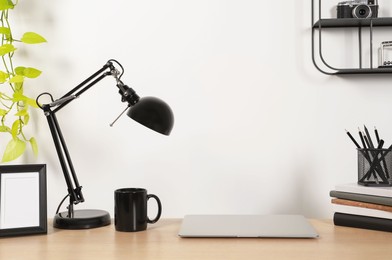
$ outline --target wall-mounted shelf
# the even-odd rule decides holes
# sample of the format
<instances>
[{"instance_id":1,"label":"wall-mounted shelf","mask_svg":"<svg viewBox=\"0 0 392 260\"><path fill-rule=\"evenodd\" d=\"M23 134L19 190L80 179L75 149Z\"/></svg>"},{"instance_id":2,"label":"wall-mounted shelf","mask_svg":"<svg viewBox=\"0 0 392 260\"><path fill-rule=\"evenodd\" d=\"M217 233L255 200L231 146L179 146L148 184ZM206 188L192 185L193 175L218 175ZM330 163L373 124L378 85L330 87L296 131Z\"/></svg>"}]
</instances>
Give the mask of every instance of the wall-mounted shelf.
<instances>
[{"instance_id":1,"label":"wall-mounted shelf","mask_svg":"<svg viewBox=\"0 0 392 260\"><path fill-rule=\"evenodd\" d=\"M355 74L388 74L392 73L392 68L382 68L364 69L359 69L355 68L353 69L339 69L332 73L325 73L328 74L334 75Z\"/></svg>"},{"instance_id":2,"label":"wall-mounted shelf","mask_svg":"<svg viewBox=\"0 0 392 260\"><path fill-rule=\"evenodd\" d=\"M345 27L343 28L354 27L368 27L373 26L371 27L388 26L392 26L392 18L387 17L389 18L379 18L367 19L349 18L339 19L335 18L327 19L321 19L314 23L313 26L314 29L318 29L321 25L322 28L338 28Z\"/></svg>"},{"instance_id":3,"label":"wall-mounted shelf","mask_svg":"<svg viewBox=\"0 0 392 260\"><path fill-rule=\"evenodd\" d=\"M314 15L315 10L314 4L314 0L312 0L312 57L315 67L321 72L328 75L357 74L392 74L392 68L373 68L373 31L375 27L392 27L392 18L387 17L363 19L353 18L331 18L325 19L321 18L321 0L318 0L318 19L316 22ZM323 30L330 28L358 28L358 40L359 52L358 56L359 60L359 66L350 68L337 68L330 65L326 62L323 56L322 36ZM362 27L369 28L369 39L370 53L369 57L370 63L370 67L366 68L362 67L362 47L363 43L362 36ZM315 41L316 31L318 31L318 57L323 66L321 66L316 62L315 47Z\"/></svg>"}]
</instances>

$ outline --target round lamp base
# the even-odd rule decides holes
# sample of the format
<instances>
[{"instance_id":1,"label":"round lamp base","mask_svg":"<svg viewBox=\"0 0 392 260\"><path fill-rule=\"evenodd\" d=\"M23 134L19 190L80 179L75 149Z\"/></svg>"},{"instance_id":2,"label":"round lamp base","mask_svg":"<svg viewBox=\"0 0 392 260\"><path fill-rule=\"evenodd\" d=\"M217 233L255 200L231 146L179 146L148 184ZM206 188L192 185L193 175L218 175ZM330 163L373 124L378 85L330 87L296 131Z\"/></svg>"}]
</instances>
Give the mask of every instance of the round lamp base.
<instances>
[{"instance_id":1,"label":"round lamp base","mask_svg":"<svg viewBox=\"0 0 392 260\"><path fill-rule=\"evenodd\" d=\"M103 210L74 210L73 216L69 218L68 212L61 212L55 215L53 225L55 228L64 229L87 229L100 227L110 225L111 219L109 213Z\"/></svg>"}]
</instances>

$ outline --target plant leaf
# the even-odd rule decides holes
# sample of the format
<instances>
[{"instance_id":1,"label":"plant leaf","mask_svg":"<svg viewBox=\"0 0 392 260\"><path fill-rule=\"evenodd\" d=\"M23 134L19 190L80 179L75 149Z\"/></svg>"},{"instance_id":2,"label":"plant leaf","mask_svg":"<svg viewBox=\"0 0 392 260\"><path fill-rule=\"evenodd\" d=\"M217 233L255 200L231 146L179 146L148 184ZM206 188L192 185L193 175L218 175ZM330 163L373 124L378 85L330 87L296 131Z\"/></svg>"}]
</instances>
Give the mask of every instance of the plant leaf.
<instances>
[{"instance_id":1,"label":"plant leaf","mask_svg":"<svg viewBox=\"0 0 392 260\"><path fill-rule=\"evenodd\" d=\"M18 75L24 75L24 71L26 68L22 66L19 66L14 69L14 70L17 76Z\"/></svg>"},{"instance_id":2,"label":"plant leaf","mask_svg":"<svg viewBox=\"0 0 392 260\"><path fill-rule=\"evenodd\" d=\"M8 77L10 76L6 73L2 71L0 71L0 84L6 82Z\"/></svg>"},{"instance_id":3,"label":"plant leaf","mask_svg":"<svg viewBox=\"0 0 392 260\"><path fill-rule=\"evenodd\" d=\"M18 119L16 120L15 120L13 124L11 129L11 133L15 140L16 137L17 138L18 133L20 128L20 124L21 124L19 119Z\"/></svg>"},{"instance_id":4,"label":"plant leaf","mask_svg":"<svg viewBox=\"0 0 392 260\"><path fill-rule=\"evenodd\" d=\"M28 114L24 115L23 120L24 125L27 125L30 119L30 115L27 113Z\"/></svg>"},{"instance_id":5,"label":"plant leaf","mask_svg":"<svg viewBox=\"0 0 392 260\"><path fill-rule=\"evenodd\" d=\"M20 75L17 75L13 77L9 80L9 83L20 83L24 82L24 76Z\"/></svg>"},{"instance_id":6,"label":"plant leaf","mask_svg":"<svg viewBox=\"0 0 392 260\"><path fill-rule=\"evenodd\" d=\"M0 56L3 56L16 50L16 48L11 44L2 44L4 45L0 46Z\"/></svg>"},{"instance_id":7,"label":"plant leaf","mask_svg":"<svg viewBox=\"0 0 392 260\"><path fill-rule=\"evenodd\" d=\"M28 115L28 113L27 109L23 109L19 111L14 115L17 116L25 116L27 113Z\"/></svg>"},{"instance_id":8,"label":"plant leaf","mask_svg":"<svg viewBox=\"0 0 392 260\"><path fill-rule=\"evenodd\" d=\"M32 44L36 44L40 43L47 42L45 38L38 34L33 32L27 32L22 36L21 40L23 43Z\"/></svg>"},{"instance_id":9,"label":"plant leaf","mask_svg":"<svg viewBox=\"0 0 392 260\"><path fill-rule=\"evenodd\" d=\"M25 100L25 96L24 96L21 94L17 92L16 91L13 95L13 102L16 102Z\"/></svg>"},{"instance_id":10,"label":"plant leaf","mask_svg":"<svg viewBox=\"0 0 392 260\"><path fill-rule=\"evenodd\" d=\"M3 109L0 109L0 116L5 116L7 113L7 111Z\"/></svg>"},{"instance_id":11,"label":"plant leaf","mask_svg":"<svg viewBox=\"0 0 392 260\"><path fill-rule=\"evenodd\" d=\"M20 92L14 92L12 101L14 102L25 101L26 101L27 97L25 96Z\"/></svg>"},{"instance_id":12,"label":"plant leaf","mask_svg":"<svg viewBox=\"0 0 392 260\"><path fill-rule=\"evenodd\" d=\"M26 97L25 102L30 106L35 108L39 108L39 106L37 104L36 100L31 98Z\"/></svg>"},{"instance_id":13,"label":"plant leaf","mask_svg":"<svg viewBox=\"0 0 392 260\"><path fill-rule=\"evenodd\" d=\"M26 148L26 143L18 138L13 138L7 145L5 151L3 155L2 162L8 162L14 160L23 154Z\"/></svg>"},{"instance_id":14,"label":"plant leaf","mask_svg":"<svg viewBox=\"0 0 392 260\"><path fill-rule=\"evenodd\" d=\"M23 94L23 82L16 82L15 84L14 82L15 93L18 93Z\"/></svg>"},{"instance_id":15,"label":"plant leaf","mask_svg":"<svg viewBox=\"0 0 392 260\"><path fill-rule=\"evenodd\" d=\"M3 35L9 36L10 34L10 29L6 27L0 27L0 34L5 34Z\"/></svg>"},{"instance_id":16,"label":"plant leaf","mask_svg":"<svg viewBox=\"0 0 392 260\"><path fill-rule=\"evenodd\" d=\"M33 136L29 141L31 145L34 155L37 156L38 154L38 145L35 138Z\"/></svg>"},{"instance_id":17,"label":"plant leaf","mask_svg":"<svg viewBox=\"0 0 392 260\"><path fill-rule=\"evenodd\" d=\"M9 127L5 126L0 126L0 132L11 132L11 129Z\"/></svg>"},{"instance_id":18,"label":"plant leaf","mask_svg":"<svg viewBox=\"0 0 392 260\"><path fill-rule=\"evenodd\" d=\"M0 0L0 10L3 11L9 9L13 9L14 7L14 5L12 1L10 0Z\"/></svg>"},{"instance_id":19,"label":"plant leaf","mask_svg":"<svg viewBox=\"0 0 392 260\"><path fill-rule=\"evenodd\" d=\"M30 78L35 78L39 76L43 72L35 68L30 67L26 67L20 66L15 68L15 73L18 75L24 76Z\"/></svg>"},{"instance_id":20,"label":"plant leaf","mask_svg":"<svg viewBox=\"0 0 392 260\"><path fill-rule=\"evenodd\" d=\"M13 98L12 100L13 102L17 102L21 101L26 103L28 105L32 107L36 108L40 107L37 104L36 100L23 95L24 94L18 93L20 92L16 92L13 94Z\"/></svg>"},{"instance_id":21,"label":"plant leaf","mask_svg":"<svg viewBox=\"0 0 392 260\"><path fill-rule=\"evenodd\" d=\"M42 72L40 70L30 67L28 67L24 69L23 74L25 77L32 78L37 78Z\"/></svg>"}]
</instances>

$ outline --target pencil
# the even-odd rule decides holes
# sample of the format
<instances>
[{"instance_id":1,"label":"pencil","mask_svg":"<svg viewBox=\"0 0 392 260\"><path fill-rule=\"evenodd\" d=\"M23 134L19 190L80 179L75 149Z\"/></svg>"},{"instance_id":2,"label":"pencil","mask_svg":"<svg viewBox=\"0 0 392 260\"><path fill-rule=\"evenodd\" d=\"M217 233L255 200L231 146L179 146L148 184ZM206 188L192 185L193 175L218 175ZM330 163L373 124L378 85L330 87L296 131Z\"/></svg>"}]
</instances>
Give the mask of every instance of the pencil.
<instances>
[{"instance_id":1,"label":"pencil","mask_svg":"<svg viewBox=\"0 0 392 260\"><path fill-rule=\"evenodd\" d=\"M378 143L380 143L380 138L377 130L375 126L374 129L374 130L376 138Z\"/></svg>"},{"instance_id":2,"label":"pencil","mask_svg":"<svg viewBox=\"0 0 392 260\"><path fill-rule=\"evenodd\" d=\"M346 132L349 137L358 149L362 149L361 148L360 146L354 138L349 131L346 130Z\"/></svg>"},{"instance_id":3,"label":"pencil","mask_svg":"<svg viewBox=\"0 0 392 260\"><path fill-rule=\"evenodd\" d=\"M369 148L370 148L374 149L374 146L369 132L366 126L364 124L364 128L369 144Z\"/></svg>"},{"instance_id":4,"label":"pencil","mask_svg":"<svg viewBox=\"0 0 392 260\"><path fill-rule=\"evenodd\" d=\"M366 135L363 136L363 137L367 146L368 149L373 149L373 147L371 147L370 143Z\"/></svg>"},{"instance_id":5,"label":"pencil","mask_svg":"<svg viewBox=\"0 0 392 260\"><path fill-rule=\"evenodd\" d=\"M367 136L362 133L363 132L359 129L361 128L358 128L360 138L362 143L364 147L362 153L365 158L369 163L371 166L374 160L375 159L371 160L373 159L375 154L370 151L369 152L370 146ZM384 174L382 170L377 168L375 169L378 173L380 171L382 172L378 174ZM377 177L375 173L373 173L375 179L377 179ZM368 175L367 179L371 178L370 177L370 175Z\"/></svg>"},{"instance_id":6,"label":"pencil","mask_svg":"<svg viewBox=\"0 0 392 260\"><path fill-rule=\"evenodd\" d=\"M365 150L367 148L364 138L364 137L361 130L358 128L359 134L362 144Z\"/></svg>"}]
</instances>

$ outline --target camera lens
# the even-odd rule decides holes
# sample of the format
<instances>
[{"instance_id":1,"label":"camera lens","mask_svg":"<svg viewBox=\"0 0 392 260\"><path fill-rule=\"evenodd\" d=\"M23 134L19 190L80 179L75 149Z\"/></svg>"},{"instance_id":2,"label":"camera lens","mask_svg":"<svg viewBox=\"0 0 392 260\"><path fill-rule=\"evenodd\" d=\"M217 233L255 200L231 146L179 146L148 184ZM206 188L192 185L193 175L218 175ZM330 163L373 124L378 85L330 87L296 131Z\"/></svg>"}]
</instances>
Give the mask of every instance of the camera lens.
<instances>
[{"instance_id":1,"label":"camera lens","mask_svg":"<svg viewBox=\"0 0 392 260\"><path fill-rule=\"evenodd\" d=\"M370 18L372 16L372 12L370 7L367 5L358 5L353 9L352 13L353 17L358 18Z\"/></svg>"}]
</instances>

